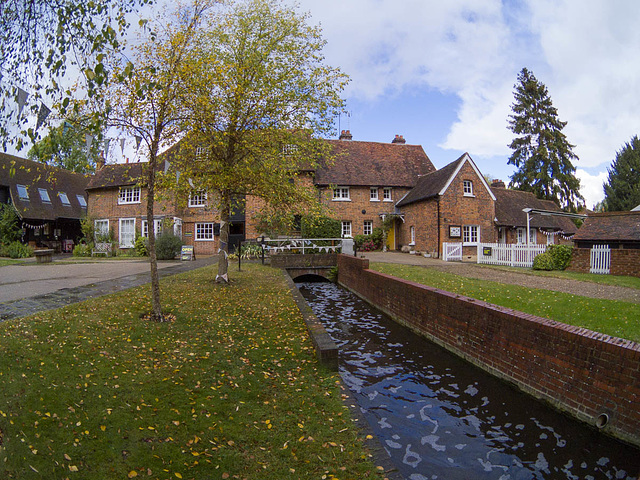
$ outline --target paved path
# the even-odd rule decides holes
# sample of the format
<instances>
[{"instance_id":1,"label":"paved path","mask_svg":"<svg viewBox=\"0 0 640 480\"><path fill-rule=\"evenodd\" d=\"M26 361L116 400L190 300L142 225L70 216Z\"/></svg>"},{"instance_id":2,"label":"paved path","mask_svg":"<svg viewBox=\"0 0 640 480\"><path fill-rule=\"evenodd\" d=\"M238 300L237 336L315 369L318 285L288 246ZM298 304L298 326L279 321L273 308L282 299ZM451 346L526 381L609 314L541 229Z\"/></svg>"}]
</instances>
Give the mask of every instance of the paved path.
<instances>
[{"instance_id":1,"label":"paved path","mask_svg":"<svg viewBox=\"0 0 640 480\"><path fill-rule=\"evenodd\" d=\"M39 311L57 308L94 297L110 294L150 282L149 264L147 260L101 260L94 263L74 263L66 261L56 261L51 264L41 264L29 263L0 267L0 321L32 314ZM160 278L216 263L218 258L215 256L187 262L158 262Z\"/></svg>"},{"instance_id":2,"label":"paved path","mask_svg":"<svg viewBox=\"0 0 640 480\"><path fill-rule=\"evenodd\" d=\"M533 288L557 291L587 297L604 299L619 300L640 304L640 289L629 288L574 280L535 275L528 273L526 269L521 273L499 269L484 265L479 265L475 263L459 262L447 262L437 259L395 252L371 252L363 254L372 262L392 263L422 266L426 268L432 268L462 276L506 284L513 284Z\"/></svg>"}]
</instances>

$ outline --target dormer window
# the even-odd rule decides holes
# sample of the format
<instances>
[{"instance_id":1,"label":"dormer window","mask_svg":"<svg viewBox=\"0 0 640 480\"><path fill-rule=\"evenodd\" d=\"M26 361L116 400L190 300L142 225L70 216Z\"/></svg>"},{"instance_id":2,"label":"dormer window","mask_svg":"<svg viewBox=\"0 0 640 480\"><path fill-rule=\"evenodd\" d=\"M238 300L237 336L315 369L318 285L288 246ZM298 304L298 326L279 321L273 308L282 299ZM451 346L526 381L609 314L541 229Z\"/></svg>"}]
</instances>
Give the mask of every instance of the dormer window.
<instances>
[{"instance_id":1,"label":"dormer window","mask_svg":"<svg viewBox=\"0 0 640 480\"><path fill-rule=\"evenodd\" d=\"M469 180L464 180L463 183L463 192L464 196L474 196L473 191L473 182Z\"/></svg>"},{"instance_id":2,"label":"dormer window","mask_svg":"<svg viewBox=\"0 0 640 480\"><path fill-rule=\"evenodd\" d=\"M119 194L118 204L127 204L140 203L140 186L130 186L128 187L120 187Z\"/></svg>"},{"instance_id":3,"label":"dormer window","mask_svg":"<svg viewBox=\"0 0 640 480\"><path fill-rule=\"evenodd\" d=\"M350 201L350 196L349 187L337 187L333 189L333 200L336 201Z\"/></svg>"},{"instance_id":4,"label":"dormer window","mask_svg":"<svg viewBox=\"0 0 640 480\"><path fill-rule=\"evenodd\" d=\"M66 193L64 192L58 192L58 197L59 195L60 200L64 206L70 206L70 202L68 197Z\"/></svg>"},{"instance_id":5,"label":"dormer window","mask_svg":"<svg viewBox=\"0 0 640 480\"><path fill-rule=\"evenodd\" d=\"M18 193L19 199L22 200L28 201L29 199L28 190L27 192L27 187L23 185L16 185Z\"/></svg>"},{"instance_id":6,"label":"dormer window","mask_svg":"<svg viewBox=\"0 0 640 480\"><path fill-rule=\"evenodd\" d=\"M43 188L40 188L38 189L41 200L44 203L51 203L50 197L47 190Z\"/></svg>"}]
</instances>

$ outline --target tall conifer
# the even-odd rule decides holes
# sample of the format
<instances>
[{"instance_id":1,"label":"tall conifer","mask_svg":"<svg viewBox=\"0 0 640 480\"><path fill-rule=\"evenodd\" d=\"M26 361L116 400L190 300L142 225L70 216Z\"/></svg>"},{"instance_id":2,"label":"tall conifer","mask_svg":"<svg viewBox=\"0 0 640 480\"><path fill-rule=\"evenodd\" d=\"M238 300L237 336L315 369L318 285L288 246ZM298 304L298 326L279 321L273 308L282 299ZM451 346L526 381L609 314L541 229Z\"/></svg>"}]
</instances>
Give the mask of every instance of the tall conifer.
<instances>
[{"instance_id":1,"label":"tall conifer","mask_svg":"<svg viewBox=\"0 0 640 480\"><path fill-rule=\"evenodd\" d=\"M553 201L563 208L574 210L584 200L579 192L580 182L575 175L575 168L572 161L579 159L572 151L573 147L562 132L567 123L559 120L557 110L553 105L547 89L531 72L524 68L519 74L514 93L515 101L512 107L513 114L509 116L509 127L517 136L509 146L513 151L507 163L513 165L518 169L511 177L510 187L531 192L539 198Z\"/></svg>"},{"instance_id":2,"label":"tall conifer","mask_svg":"<svg viewBox=\"0 0 640 480\"><path fill-rule=\"evenodd\" d=\"M608 180L604 185L605 201L604 199L605 210L610 211L628 211L640 205L640 140L636 134L617 154L616 158L608 172L609 173Z\"/></svg>"}]
</instances>

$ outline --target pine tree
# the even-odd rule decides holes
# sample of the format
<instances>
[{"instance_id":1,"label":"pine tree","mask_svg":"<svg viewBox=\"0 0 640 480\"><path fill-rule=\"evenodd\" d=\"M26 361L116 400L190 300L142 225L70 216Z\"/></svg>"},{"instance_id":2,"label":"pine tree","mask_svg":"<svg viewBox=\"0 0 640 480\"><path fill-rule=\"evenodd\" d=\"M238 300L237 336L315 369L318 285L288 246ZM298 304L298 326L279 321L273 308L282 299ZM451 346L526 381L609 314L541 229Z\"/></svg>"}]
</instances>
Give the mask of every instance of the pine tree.
<instances>
[{"instance_id":1,"label":"pine tree","mask_svg":"<svg viewBox=\"0 0 640 480\"><path fill-rule=\"evenodd\" d=\"M628 211L640 205L640 140L636 134L616 155L616 158L608 172L609 173L608 180L604 185L605 200L604 201L606 211Z\"/></svg>"},{"instance_id":2,"label":"pine tree","mask_svg":"<svg viewBox=\"0 0 640 480\"><path fill-rule=\"evenodd\" d=\"M562 132L567 123L559 120L557 110L553 105L547 89L531 72L524 68L519 74L514 94L516 100L512 106L513 114L509 116L509 127L517 136L509 146L513 151L507 163L515 166L517 170L511 177L510 187L531 192L541 199L552 200L560 206L569 210L575 210L584 199L579 192L580 182L575 175L575 168L572 161L579 159L572 151L573 147Z\"/></svg>"}]
</instances>

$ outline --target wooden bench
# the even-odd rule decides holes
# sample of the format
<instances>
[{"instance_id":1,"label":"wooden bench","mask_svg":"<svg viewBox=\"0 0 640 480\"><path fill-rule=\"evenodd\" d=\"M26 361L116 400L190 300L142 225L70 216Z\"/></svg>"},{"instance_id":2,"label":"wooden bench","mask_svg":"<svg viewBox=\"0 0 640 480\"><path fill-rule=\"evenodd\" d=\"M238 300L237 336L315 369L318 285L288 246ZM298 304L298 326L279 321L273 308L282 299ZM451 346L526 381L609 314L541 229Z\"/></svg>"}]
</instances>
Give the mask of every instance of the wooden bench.
<instances>
[{"instance_id":1,"label":"wooden bench","mask_svg":"<svg viewBox=\"0 0 640 480\"><path fill-rule=\"evenodd\" d=\"M106 256L110 256L112 251L112 248L111 243L95 243L91 254L92 256L96 255L103 254Z\"/></svg>"},{"instance_id":2,"label":"wooden bench","mask_svg":"<svg viewBox=\"0 0 640 480\"><path fill-rule=\"evenodd\" d=\"M34 253L35 258L36 256L37 263L51 263L54 250L52 249L41 249L39 250L35 250Z\"/></svg>"}]
</instances>

